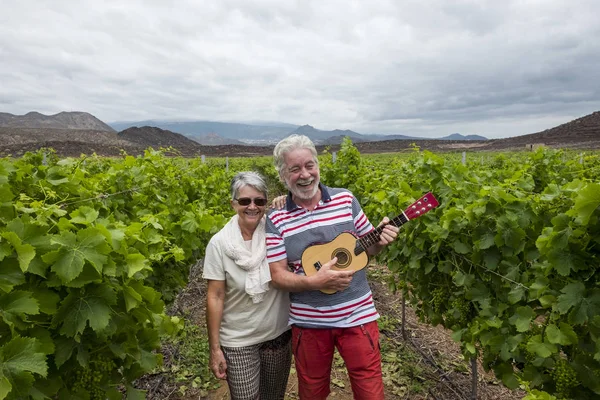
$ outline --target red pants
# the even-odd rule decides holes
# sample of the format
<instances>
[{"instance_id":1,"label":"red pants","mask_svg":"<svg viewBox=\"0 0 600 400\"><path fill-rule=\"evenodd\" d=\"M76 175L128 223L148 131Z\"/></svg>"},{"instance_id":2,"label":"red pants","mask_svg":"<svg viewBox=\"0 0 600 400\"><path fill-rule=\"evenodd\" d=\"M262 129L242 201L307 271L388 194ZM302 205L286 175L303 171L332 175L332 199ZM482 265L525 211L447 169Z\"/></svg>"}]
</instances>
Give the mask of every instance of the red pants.
<instances>
[{"instance_id":1,"label":"red pants","mask_svg":"<svg viewBox=\"0 0 600 400\"><path fill-rule=\"evenodd\" d=\"M381 358L379 346L379 332L377 322L373 321L364 325L348 328L315 329L292 326L292 344L298 378L300 399L326 399L330 392L330 378L334 351L336 347L344 360L347 368L352 387L354 398L360 400L373 400L384 399L384 394L381 367Z\"/></svg>"}]
</instances>

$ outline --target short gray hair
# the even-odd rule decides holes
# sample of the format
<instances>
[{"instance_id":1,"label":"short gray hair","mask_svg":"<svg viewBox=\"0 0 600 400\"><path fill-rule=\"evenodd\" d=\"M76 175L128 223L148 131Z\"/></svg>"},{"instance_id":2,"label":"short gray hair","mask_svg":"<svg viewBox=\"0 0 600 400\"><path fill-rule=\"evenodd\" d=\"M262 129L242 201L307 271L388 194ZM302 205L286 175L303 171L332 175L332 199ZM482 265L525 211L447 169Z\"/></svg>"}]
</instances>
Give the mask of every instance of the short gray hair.
<instances>
[{"instance_id":1,"label":"short gray hair","mask_svg":"<svg viewBox=\"0 0 600 400\"><path fill-rule=\"evenodd\" d=\"M312 153L314 161L318 166L318 154L314 144L309 137L303 135L293 134L281 140L275 147L273 152L275 168L276 168L279 174L280 178L283 178L286 166L285 161L285 154L297 149L308 149Z\"/></svg>"},{"instance_id":2,"label":"short gray hair","mask_svg":"<svg viewBox=\"0 0 600 400\"><path fill-rule=\"evenodd\" d=\"M242 188L248 186L260 192L267 198L268 194L268 188L266 183L261 175L255 172L251 171L244 171L236 174L231 182L230 188L232 200L236 199L237 195Z\"/></svg>"}]
</instances>

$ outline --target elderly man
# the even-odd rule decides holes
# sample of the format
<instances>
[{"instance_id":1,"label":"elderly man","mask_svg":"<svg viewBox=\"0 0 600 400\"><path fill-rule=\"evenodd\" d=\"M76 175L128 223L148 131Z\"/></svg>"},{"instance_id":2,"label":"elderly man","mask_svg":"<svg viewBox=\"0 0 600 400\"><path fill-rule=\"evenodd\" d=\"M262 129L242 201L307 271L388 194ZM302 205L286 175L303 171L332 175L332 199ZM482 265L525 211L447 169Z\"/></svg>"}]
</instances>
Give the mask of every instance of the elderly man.
<instances>
[{"instance_id":1,"label":"elderly man","mask_svg":"<svg viewBox=\"0 0 600 400\"><path fill-rule=\"evenodd\" d=\"M312 244L330 242L343 232L351 232L360 238L374 229L353 194L345 189L327 187L320 183L320 176L316 148L307 136L291 135L278 143L274 150L274 161L280 177L289 190L285 209L270 212L267 219L267 257L272 277L272 284L280 289L291 292L290 321L292 328L292 344L298 378L300 399L326 399L330 391L330 378L334 349L337 348L345 362L350 378L355 399L384 399L377 320L379 315L376 311L364 268L356 272L330 269L337 262L336 258L324 264L317 273L310 276L305 275L301 260L303 251ZM398 228L387 224L390 220L386 218L382 221L383 229L379 241L367 249L368 255L374 255L397 237ZM325 294L319 290L335 291L335 294Z\"/></svg>"}]
</instances>

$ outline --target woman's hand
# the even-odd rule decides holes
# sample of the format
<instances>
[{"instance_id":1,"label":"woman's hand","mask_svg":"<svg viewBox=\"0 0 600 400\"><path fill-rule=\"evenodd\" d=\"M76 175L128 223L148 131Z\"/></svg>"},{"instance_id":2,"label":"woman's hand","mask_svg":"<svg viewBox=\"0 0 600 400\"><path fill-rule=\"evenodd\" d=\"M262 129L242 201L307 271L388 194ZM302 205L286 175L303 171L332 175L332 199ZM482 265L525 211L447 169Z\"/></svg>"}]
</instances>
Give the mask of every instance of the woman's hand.
<instances>
[{"instance_id":1,"label":"woman's hand","mask_svg":"<svg viewBox=\"0 0 600 400\"><path fill-rule=\"evenodd\" d=\"M286 200L287 196L286 195L282 195L273 199L271 204L271 208L280 210L280 209L284 208L286 204Z\"/></svg>"},{"instance_id":2,"label":"woman's hand","mask_svg":"<svg viewBox=\"0 0 600 400\"><path fill-rule=\"evenodd\" d=\"M227 365L222 351L220 348L213 351L212 349L210 352L209 361L209 365L212 372L216 378L224 380L228 376L226 375Z\"/></svg>"}]
</instances>

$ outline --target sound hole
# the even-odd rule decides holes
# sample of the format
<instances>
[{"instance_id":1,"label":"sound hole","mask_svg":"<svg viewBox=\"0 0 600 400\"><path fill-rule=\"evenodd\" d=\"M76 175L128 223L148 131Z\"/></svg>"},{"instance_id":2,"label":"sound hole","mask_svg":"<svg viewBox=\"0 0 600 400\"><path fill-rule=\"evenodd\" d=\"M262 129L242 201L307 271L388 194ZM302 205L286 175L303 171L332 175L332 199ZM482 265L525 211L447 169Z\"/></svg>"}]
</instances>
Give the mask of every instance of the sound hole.
<instances>
[{"instance_id":1,"label":"sound hole","mask_svg":"<svg viewBox=\"0 0 600 400\"><path fill-rule=\"evenodd\" d=\"M345 268L349 266L351 262L351 256L348 250L343 248L338 248L333 252L332 257L337 257L337 261L336 266L338 268Z\"/></svg>"}]
</instances>

